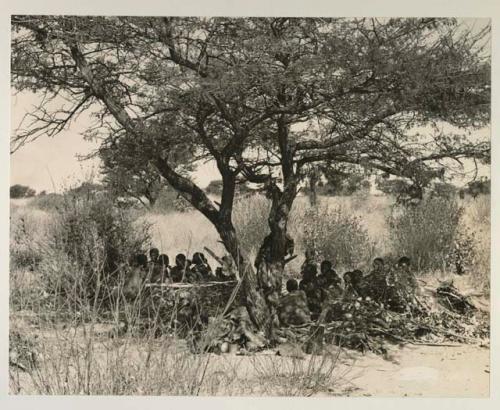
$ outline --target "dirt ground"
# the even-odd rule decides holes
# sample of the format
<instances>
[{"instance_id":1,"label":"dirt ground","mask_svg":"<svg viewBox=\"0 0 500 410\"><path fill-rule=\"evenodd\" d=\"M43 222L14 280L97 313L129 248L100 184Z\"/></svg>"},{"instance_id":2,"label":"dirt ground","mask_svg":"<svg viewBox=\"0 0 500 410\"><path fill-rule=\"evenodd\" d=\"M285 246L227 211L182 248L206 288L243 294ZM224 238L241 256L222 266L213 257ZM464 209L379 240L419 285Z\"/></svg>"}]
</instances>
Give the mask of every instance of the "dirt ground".
<instances>
[{"instance_id":1,"label":"dirt ground","mask_svg":"<svg viewBox=\"0 0 500 410\"><path fill-rule=\"evenodd\" d=\"M458 345L453 347L431 346L408 346L393 350L391 361L385 360L379 356L369 354L358 357L352 369L345 378L351 379L350 385L345 386L344 394L356 396L401 397L489 397L490 354L488 348L469 345Z\"/></svg>"},{"instance_id":2,"label":"dirt ground","mask_svg":"<svg viewBox=\"0 0 500 410\"><path fill-rule=\"evenodd\" d=\"M395 397L472 397L476 398L489 396L489 377L490 365L489 348L472 345L438 346L411 346L407 345L401 348L396 347L391 350L389 360L371 353L361 354L357 352L345 351L341 353L335 372L338 378L336 386L317 394L317 396L352 396ZM238 366L240 370L240 374L251 368L251 357L239 358ZM246 375L249 384L255 382L251 369ZM278 356L274 360L287 360L287 358ZM222 356L221 360L232 360Z\"/></svg>"},{"instance_id":3,"label":"dirt ground","mask_svg":"<svg viewBox=\"0 0 500 410\"><path fill-rule=\"evenodd\" d=\"M333 373L333 381L331 385L326 385L313 396L358 397L362 396L383 397L468 397L481 398L489 397L490 353L489 348L476 345L452 345L448 346L406 345L401 347L395 346L391 347L387 358L371 353L363 353L347 350L340 350L331 346L329 354L338 357ZM279 377L287 377L285 369L297 365L297 358L306 368L312 357L302 353L295 348L288 349L286 344L275 349L259 353L241 356L234 353L220 354L211 354L209 379L218 376L232 379L231 388L214 391L215 395L261 396L288 395L297 395L295 387L272 386L277 380L280 385ZM22 389L17 394L37 394L29 376L25 373L19 374ZM285 384L304 381L301 377L287 380ZM144 346L138 346L137 358L142 357L140 350L145 350ZM268 369L264 373L257 371L260 366Z\"/></svg>"}]
</instances>

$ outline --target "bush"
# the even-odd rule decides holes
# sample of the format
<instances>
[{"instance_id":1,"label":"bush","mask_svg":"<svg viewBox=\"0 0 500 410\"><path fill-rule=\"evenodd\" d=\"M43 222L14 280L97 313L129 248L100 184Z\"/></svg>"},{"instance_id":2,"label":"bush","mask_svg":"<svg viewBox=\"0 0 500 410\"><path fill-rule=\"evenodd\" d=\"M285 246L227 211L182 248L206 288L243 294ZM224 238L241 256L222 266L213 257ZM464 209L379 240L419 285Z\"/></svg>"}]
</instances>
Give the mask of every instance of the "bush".
<instances>
[{"instance_id":1,"label":"bush","mask_svg":"<svg viewBox=\"0 0 500 410\"><path fill-rule=\"evenodd\" d=\"M158 213L183 212L189 211L193 209L190 203L185 199L179 195L179 193L172 188L166 187L159 192L158 198L152 208L152 211Z\"/></svg>"},{"instance_id":2,"label":"bush","mask_svg":"<svg viewBox=\"0 0 500 410\"><path fill-rule=\"evenodd\" d=\"M47 235L50 228L51 216L49 213L24 207L19 207L11 210L10 223L10 258L11 270L16 269L21 269L34 270L40 262L43 256L44 247L47 239Z\"/></svg>"},{"instance_id":3,"label":"bush","mask_svg":"<svg viewBox=\"0 0 500 410\"><path fill-rule=\"evenodd\" d=\"M67 194L55 218L53 227L50 237L50 250L40 267L49 291L56 291L62 295L74 294L81 294L92 299L100 285L112 285L116 282L123 267L127 265L131 256L140 252L149 241L149 226L144 224L139 225L133 221L130 213L115 206L112 200L104 195L88 196L79 196Z\"/></svg>"},{"instance_id":4,"label":"bush","mask_svg":"<svg viewBox=\"0 0 500 410\"><path fill-rule=\"evenodd\" d=\"M253 252L256 253L261 245L265 236L269 233L269 229L268 220L271 204L269 199L262 195L252 195L244 199L240 199L235 202L233 214L233 221L242 249L247 255Z\"/></svg>"},{"instance_id":5,"label":"bush","mask_svg":"<svg viewBox=\"0 0 500 410\"><path fill-rule=\"evenodd\" d=\"M339 266L350 268L356 268L361 264L367 263L372 257L374 252L374 245L370 240L368 233L362 224L360 218L349 214L341 207L330 208L326 206L315 208L311 208L305 211L299 223L300 229L296 230L301 233L298 238L304 249L314 248L321 259L329 259Z\"/></svg>"},{"instance_id":6,"label":"bush","mask_svg":"<svg viewBox=\"0 0 500 410\"><path fill-rule=\"evenodd\" d=\"M390 236L394 251L398 256L406 255L412 259L414 265L419 271L427 269L439 269L444 267L447 256L453 249L454 243L463 211L456 201L442 198L430 198L421 201L418 205L410 207L395 207L393 213L389 218Z\"/></svg>"},{"instance_id":7,"label":"bush","mask_svg":"<svg viewBox=\"0 0 500 410\"><path fill-rule=\"evenodd\" d=\"M50 194L40 195L32 199L29 204L29 207L38 209L46 211L57 211L61 207L62 207L64 203L64 199L63 195L54 193L48 193Z\"/></svg>"}]
</instances>

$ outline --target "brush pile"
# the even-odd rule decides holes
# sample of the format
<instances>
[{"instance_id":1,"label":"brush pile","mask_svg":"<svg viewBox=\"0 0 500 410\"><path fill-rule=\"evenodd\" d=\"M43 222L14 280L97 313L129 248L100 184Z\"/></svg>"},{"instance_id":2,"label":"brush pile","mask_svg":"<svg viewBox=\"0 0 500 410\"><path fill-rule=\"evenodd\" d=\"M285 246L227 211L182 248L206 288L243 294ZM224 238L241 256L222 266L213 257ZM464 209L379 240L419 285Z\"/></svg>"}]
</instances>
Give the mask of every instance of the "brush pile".
<instances>
[{"instance_id":1,"label":"brush pile","mask_svg":"<svg viewBox=\"0 0 500 410\"><path fill-rule=\"evenodd\" d=\"M277 329L278 340L302 345L308 353L315 350L311 343L318 345L326 343L362 351L370 351L380 354L385 354L389 343L439 345L453 343L466 343L487 344L489 339L489 315L475 308L472 302L451 284L442 284L433 291L433 298L440 305L439 309L431 308L424 297L413 297L407 301L405 312L395 312L386 304L375 301L368 297L361 297L345 300L333 301L323 308L323 313L317 321L298 326L293 326ZM211 350L224 351L227 344L249 351L258 351L266 346L265 340L253 327L244 308L234 303L235 308L225 311L228 303L237 299L239 293L234 282L224 282L192 285L180 284L151 287L148 300L149 315L160 319L162 330L175 329L178 334L185 337L202 334L210 339L203 342L203 346L210 346Z\"/></svg>"},{"instance_id":2,"label":"brush pile","mask_svg":"<svg viewBox=\"0 0 500 410\"><path fill-rule=\"evenodd\" d=\"M329 315L325 315L323 323L310 324L299 327L289 327L288 332L295 343L299 342L306 345L316 331L318 325L323 327L324 338L321 342L334 344L356 350L385 354L389 343L431 345L440 345L452 343L469 343L485 345L489 343L489 315L474 308L471 302L454 288L446 287L439 287L436 291L436 296L445 309L434 310L427 307L423 301L419 301L416 305L409 307L406 312L400 313L389 310L382 304L366 298L359 298L348 303L340 302L333 304Z\"/></svg>"}]
</instances>

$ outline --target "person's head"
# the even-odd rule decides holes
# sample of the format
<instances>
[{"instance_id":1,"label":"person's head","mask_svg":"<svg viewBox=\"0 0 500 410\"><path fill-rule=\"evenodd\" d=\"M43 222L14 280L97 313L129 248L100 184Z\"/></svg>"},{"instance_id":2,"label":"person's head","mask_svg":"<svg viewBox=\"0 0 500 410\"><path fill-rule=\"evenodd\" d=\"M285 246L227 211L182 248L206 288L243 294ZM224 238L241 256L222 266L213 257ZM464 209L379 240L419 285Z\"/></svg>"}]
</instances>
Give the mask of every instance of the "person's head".
<instances>
[{"instance_id":1,"label":"person's head","mask_svg":"<svg viewBox=\"0 0 500 410\"><path fill-rule=\"evenodd\" d=\"M289 293L290 293L294 291L298 290L299 287L298 284L297 280L293 279L289 279L286 283L286 288Z\"/></svg>"},{"instance_id":2,"label":"person's head","mask_svg":"<svg viewBox=\"0 0 500 410\"><path fill-rule=\"evenodd\" d=\"M352 272L351 281L353 284L354 285L360 284L359 283L363 277L363 274L361 270L360 270L357 269Z\"/></svg>"},{"instance_id":3,"label":"person's head","mask_svg":"<svg viewBox=\"0 0 500 410\"><path fill-rule=\"evenodd\" d=\"M398 261L398 267L402 268L403 269L409 269L410 267L411 261L410 263L410 258L403 256Z\"/></svg>"},{"instance_id":4,"label":"person's head","mask_svg":"<svg viewBox=\"0 0 500 410\"><path fill-rule=\"evenodd\" d=\"M378 257L373 260L373 269L376 270L382 270L384 267L384 261L382 258Z\"/></svg>"},{"instance_id":5,"label":"person's head","mask_svg":"<svg viewBox=\"0 0 500 410\"><path fill-rule=\"evenodd\" d=\"M144 254L137 254L135 257L135 266L137 267L146 268L148 263L147 256Z\"/></svg>"},{"instance_id":6,"label":"person's head","mask_svg":"<svg viewBox=\"0 0 500 410\"><path fill-rule=\"evenodd\" d=\"M323 262L322 260L320 267L321 273L325 274L326 273L332 270L332 262L328 260L324 260Z\"/></svg>"},{"instance_id":7,"label":"person's head","mask_svg":"<svg viewBox=\"0 0 500 410\"><path fill-rule=\"evenodd\" d=\"M193 254L192 262L196 265L200 265L206 263L206 259L203 254L204 253L198 252L197 252Z\"/></svg>"},{"instance_id":8,"label":"person's head","mask_svg":"<svg viewBox=\"0 0 500 410\"><path fill-rule=\"evenodd\" d=\"M158 249L156 248L151 248L149 252L150 260L154 262L156 262L157 261L160 254Z\"/></svg>"},{"instance_id":9,"label":"person's head","mask_svg":"<svg viewBox=\"0 0 500 410\"><path fill-rule=\"evenodd\" d=\"M177 266L181 268L186 268L187 263L187 259L185 255L181 253L179 254L177 254L176 257L175 261L176 265Z\"/></svg>"},{"instance_id":10,"label":"person's head","mask_svg":"<svg viewBox=\"0 0 500 410\"><path fill-rule=\"evenodd\" d=\"M158 260L159 264L165 267L169 265L169 259L168 255L164 254L160 254L158 258Z\"/></svg>"},{"instance_id":11,"label":"person's head","mask_svg":"<svg viewBox=\"0 0 500 410\"><path fill-rule=\"evenodd\" d=\"M343 278L345 284L348 284L352 282L352 272L350 271L344 273Z\"/></svg>"}]
</instances>

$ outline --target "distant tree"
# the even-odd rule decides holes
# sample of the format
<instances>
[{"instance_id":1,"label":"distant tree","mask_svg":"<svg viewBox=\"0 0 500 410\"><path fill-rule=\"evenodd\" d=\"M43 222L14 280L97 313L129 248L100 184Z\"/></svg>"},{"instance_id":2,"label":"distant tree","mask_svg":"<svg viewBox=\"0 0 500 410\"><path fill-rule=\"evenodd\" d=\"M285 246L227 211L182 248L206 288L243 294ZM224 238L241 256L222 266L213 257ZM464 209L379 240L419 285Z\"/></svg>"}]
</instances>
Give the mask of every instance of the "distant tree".
<instances>
[{"instance_id":1,"label":"distant tree","mask_svg":"<svg viewBox=\"0 0 500 410\"><path fill-rule=\"evenodd\" d=\"M32 197L36 195L36 191L28 186L21 185L19 184L15 184L17 185L12 185L10 188L10 197L14 199L25 198Z\"/></svg>"},{"instance_id":2,"label":"distant tree","mask_svg":"<svg viewBox=\"0 0 500 410\"><path fill-rule=\"evenodd\" d=\"M382 192L387 195L391 195L396 197L404 192L408 187L410 185L408 181L400 178L389 179L383 178L376 178L376 188Z\"/></svg>"},{"instance_id":3,"label":"distant tree","mask_svg":"<svg viewBox=\"0 0 500 410\"><path fill-rule=\"evenodd\" d=\"M370 183L364 169L358 166L342 164L331 164L325 163L319 167L320 171L327 181L324 184L324 191L328 192L331 195L349 196L360 190L366 190L370 188Z\"/></svg>"},{"instance_id":4,"label":"distant tree","mask_svg":"<svg viewBox=\"0 0 500 410\"><path fill-rule=\"evenodd\" d=\"M97 194L95 193L103 192L104 188L102 184L86 181L84 181L79 185L68 190L68 193L77 196L89 196Z\"/></svg>"},{"instance_id":5,"label":"distant tree","mask_svg":"<svg viewBox=\"0 0 500 410\"><path fill-rule=\"evenodd\" d=\"M450 183L444 182L435 182L430 190L430 194L432 197L451 198L455 196L458 192L458 188L454 185Z\"/></svg>"},{"instance_id":6,"label":"distant tree","mask_svg":"<svg viewBox=\"0 0 500 410\"><path fill-rule=\"evenodd\" d=\"M212 180L205 189L206 192L211 195L221 196L223 188L223 180ZM244 180L240 183L237 182L235 190L235 195L242 195L254 193L258 192L261 190L251 188Z\"/></svg>"},{"instance_id":7,"label":"distant tree","mask_svg":"<svg viewBox=\"0 0 500 410\"><path fill-rule=\"evenodd\" d=\"M485 177L478 178L480 179L472 181L467 184L466 193L470 195L475 199L480 195L490 194L491 188L491 182L489 178Z\"/></svg>"},{"instance_id":8,"label":"distant tree","mask_svg":"<svg viewBox=\"0 0 500 410\"><path fill-rule=\"evenodd\" d=\"M223 181L221 180L212 180L207 186L205 190L208 194L212 195L216 195L220 196L222 192L223 186Z\"/></svg>"}]
</instances>

